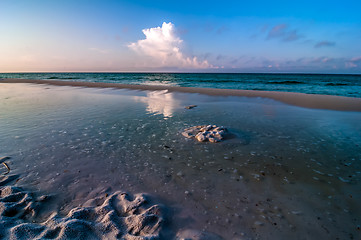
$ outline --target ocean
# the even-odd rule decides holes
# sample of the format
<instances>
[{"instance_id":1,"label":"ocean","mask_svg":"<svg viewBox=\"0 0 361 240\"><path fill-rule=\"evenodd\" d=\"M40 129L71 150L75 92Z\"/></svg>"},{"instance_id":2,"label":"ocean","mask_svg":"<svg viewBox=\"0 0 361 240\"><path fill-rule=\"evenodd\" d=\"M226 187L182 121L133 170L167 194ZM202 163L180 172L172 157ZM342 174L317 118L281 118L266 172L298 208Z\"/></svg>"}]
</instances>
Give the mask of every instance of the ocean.
<instances>
[{"instance_id":1,"label":"ocean","mask_svg":"<svg viewBox=\"0 0 361 240\"><path fill-rule=\"evenodd\" d=\"M155 85L164 85L186 87L215 88L272 91L297 92L311 94L336 95L341 96L361 98L361 75L346 75L316 74L263 74L227 73L0 73L0 78L15 78L32 79L51 80L74 81L115 83L128 84Z\"/></svg>"}]
</instances>

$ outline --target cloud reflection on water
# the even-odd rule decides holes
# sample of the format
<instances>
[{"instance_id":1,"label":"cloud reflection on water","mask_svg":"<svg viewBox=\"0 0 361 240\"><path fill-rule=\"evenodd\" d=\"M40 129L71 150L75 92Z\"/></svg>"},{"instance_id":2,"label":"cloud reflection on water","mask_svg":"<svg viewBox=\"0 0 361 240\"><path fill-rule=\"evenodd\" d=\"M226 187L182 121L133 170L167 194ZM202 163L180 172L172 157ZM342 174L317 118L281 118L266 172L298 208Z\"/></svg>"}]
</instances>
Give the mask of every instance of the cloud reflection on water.
<instances>
[{"instance_id":1,"label":"cloud reflection on water","mask_svg":"<svg viewBox=\"0 0 361 240\"><path fill-rule=\"evenodd\" d=\"M137 101L146 103L148 105L146 109L147 112L154 114L162 114L165 118L169 118L172 117L176 109L181 107L180 101L176 99L173 93L169 93L168 90L164 90L160 91L153 91L146 93L146 96L142 97L137 96L135 99Z\"/></svg>"}]
</instances>

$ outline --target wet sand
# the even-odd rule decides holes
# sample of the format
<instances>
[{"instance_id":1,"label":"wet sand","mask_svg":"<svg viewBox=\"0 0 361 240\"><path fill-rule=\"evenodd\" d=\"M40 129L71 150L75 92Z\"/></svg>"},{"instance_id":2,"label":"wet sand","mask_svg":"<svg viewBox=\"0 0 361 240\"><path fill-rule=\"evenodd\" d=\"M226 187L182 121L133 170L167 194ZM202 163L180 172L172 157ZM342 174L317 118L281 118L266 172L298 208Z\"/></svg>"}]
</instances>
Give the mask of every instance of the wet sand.
<instances>
[{"instance_id":1,"label":"wet sand","mask_svg":"<svg viewBox=\"0 0 361 240\"><path fill-rule=\"evenodd\" d=\"M26 83L47 84L61 86L76 86L85 87L108 88L130 89L137 90L166 90L169 92L197 93L218 96L232 96L255 97L270 98L285 103L297 106L318 109L323 109L345 111L361 111L361 98L357 98L336 96L311 94L265 91L242 90L224 89L203 88L183 87L163 86L149 85L136 85L112 83L77 82L64 81L21 79L4 79L0 82L7 83Z\"/></svg>"},{"instance_id":2,"label":"wet sand","mask_svg":"<svg viewBox=\"0 0 361 240\"><path fill-rule=\"evenodd\" d=\"M107 233L103 226L113 226L108 236L126 236L130 239L154 238L173 239L178 236L209 239L356 239L360 237L361 194L360 190L361 166L361 113L356 112L311 109L293 106L266 98L212 95L160 90L159 91L76 87L21 83L0 83L0 156L12 157L6 161L12 171L1 179L1 195L0 204L6 205L0 217L4 227L0 231L1 236L24 239L24 229L36 236L51 235L57 237L84 232L84 227L89 229L88 237L100 238ZM234 136L219 143L202 143L184 137L181 132L188 127L211 124L226 127ZM128 205L136 206L134 212L128 213L122 209ZM147 204L138 201L145 192L148 196ZM27 203L33 203L35 214L26 209ZM112 218L105 218L112 210L118 213ZM128 193L128 202L123 201L122 193ZM150 221L126 221L136 219L154 219ZM110 198L114 199L114 205L108 205ZM198 105L191 109L185 109L190 105Z\"/></svg>"}]
</instances>

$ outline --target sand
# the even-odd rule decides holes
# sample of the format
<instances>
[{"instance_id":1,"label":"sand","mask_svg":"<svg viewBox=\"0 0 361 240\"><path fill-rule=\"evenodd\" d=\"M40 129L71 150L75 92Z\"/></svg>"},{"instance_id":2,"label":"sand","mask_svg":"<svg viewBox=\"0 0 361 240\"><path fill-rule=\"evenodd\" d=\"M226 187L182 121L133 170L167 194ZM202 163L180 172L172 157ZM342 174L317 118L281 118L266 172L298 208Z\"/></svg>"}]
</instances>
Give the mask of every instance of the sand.
<instances>
[{"instance_id":1,"label":"sand","mask_svg":"<svg viewBox=\"0 0 361 240\"><path fill-rule=\"evenodd\" d=\"M270 239L358 239L360 235L361 167L359 147L361 143L361 114L357 112L321 110L297 107L266 98L217 96L179 92L76 87L21 83L0 83L0 156L11 156L5 160L11 170L1 181L2 236L23 239L28 236L40 238L47 234L59 239L70 234L79 240L83 237L100 239L116 235L136 239L221 239ZM218 143L200 142L182 136L183 130L193 126L212 124L225 127L235 136ZM129 213L123 209L130 205L136 206L136 211ZM118 213L107 221L106 216L113 211ZM6 173L6 167L0 164L2 173ZM184 108L194 104L198 106L191 109ZM142 221L149 218L155 221ZM109 223L111 230L106 230Z\"/></svg>"},{"instance_id":2,"label":"sand","mask_svg":"<svg viewBox=\"0 0 361 240\"><path fill-rule=\"evenodd\" d=\"M163 224L162 209L161 205L150 205L147 197L143 194L138 194L131 196L124 192L116 192L110 195L106 195L91 199L84 203L82 207L77 207L70 210L66 216L63 216L57 212L48 213L49 217L42 221L38 222L36 217L45 206L50 197L45 195L39 196L32 192L26 191L20 187L15 187L8 184L15 181L19 178L13 174L9 176L0 178L0 238L5 239L116 239L120 238L125 239L135 239L139 240L148 239L158 239Z\"/></svg>"},{"instance_id":3,"label":"sand","mask_svg":"<svg viewBox=\"0 0 361 240\"><path fill-rule=\"evenodd\" d=\"M144 194L138 194L130 195L124 192L118 191L110 195L106 194L86 201L82 206L71 209L65 216L57 211L43 213L48 201L51 201L52 196L46 195L41 195L10 185L20 178L15 175L5 176L0 177L0 239L22 240L29 239L113 239L136 240L166 239L159 234L164 230L165 221L164 216L165 207L161 205L157 204L152 205L148 196ZM221 240L219 236L207 232L188 229L183 229L177 233L174 239L182 240L186 239L203 240ZM38 217L40 212L48 217L42 219Z\"/></svg>"},{"instance_id":4,"label":"sand","mask_svg":"<svg viewBox=\"0 0 361 240\"><path fill-rule=\"evenodd\" d=\"M67 81L40 80L26 79L2 79L1 82L6 83L27 83L46 84L62 86L76 86L85 87L108 88L133 89L136 90L166 90L169 92L174 92L197 93L218 96L230 96L253 97L270 98L287 104L291 104L297 106L318 109L323 109L345 111L361 111L361 98L346 97L325 95L309 94L285 92L264 91L244 90L222 89L204 88L182 87L147 85L135 85L112 83L75 82Z\"/></svg>"}]
</instances>

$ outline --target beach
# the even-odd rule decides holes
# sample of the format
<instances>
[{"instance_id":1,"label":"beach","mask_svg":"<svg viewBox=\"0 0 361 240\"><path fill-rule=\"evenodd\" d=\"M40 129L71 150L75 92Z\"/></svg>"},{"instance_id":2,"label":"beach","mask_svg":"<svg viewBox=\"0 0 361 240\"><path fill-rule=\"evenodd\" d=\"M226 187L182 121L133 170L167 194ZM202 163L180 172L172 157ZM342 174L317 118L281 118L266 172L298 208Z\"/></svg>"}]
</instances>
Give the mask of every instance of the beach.
<instances>
[{"instance_id":1,"label":"beach","mask_svg":"<svg viewBox=\"0 0 361 240\"><path fill-rule=\"evenodd\" d=\"M21 207L16 214L1 214L1 220L4 224L0 234L4 238L25 239L30 236L43 237L51 231L53 237L104 238L123 237L129 239L359 239L361 220L360 193L361 161L361 98L298 93L164 86L21 79L2 79L0 83L0 157L9 156L6 162L12 170L1 179L1 211L6 212L9 196L28 194L28 203L34 203L36 214L29 214ZM182 136L183 130L193 126L210 124L226 127L229 133L227 138L217 143L201 142ZM15 206L21 206L22 198L12 198ZM29 235L20 235L25 224ZM75 223L72 236L69 223ZM106 217L109 212L116 213L114 217ZM85 228L89 235L79 235Z\"/></svg>"},{"instance_id":2,"label":"beach","mask_svg":"<svg viewBox=\"0 0 361 240\"><path fill-rule=\"evenodd\" d=\"M70 81L48 80L24 79L3 79L2 83L23 83L46 84L61 86L76 86L81 87L104 88L116 88L123 89L144 90L155 91L166 90L170 92L196 93L217 96L229 96L252 97L270 98L278 101L302 107L320 109L324 109L346 111L361 111L361 98L337 96L330 95L308 94L293 92L265 91L244 90L226 89L204 88L169 86L159 85L147 85L125 84L117 83L95 82L74 82Z\"/></svg>"}]
</instances>

